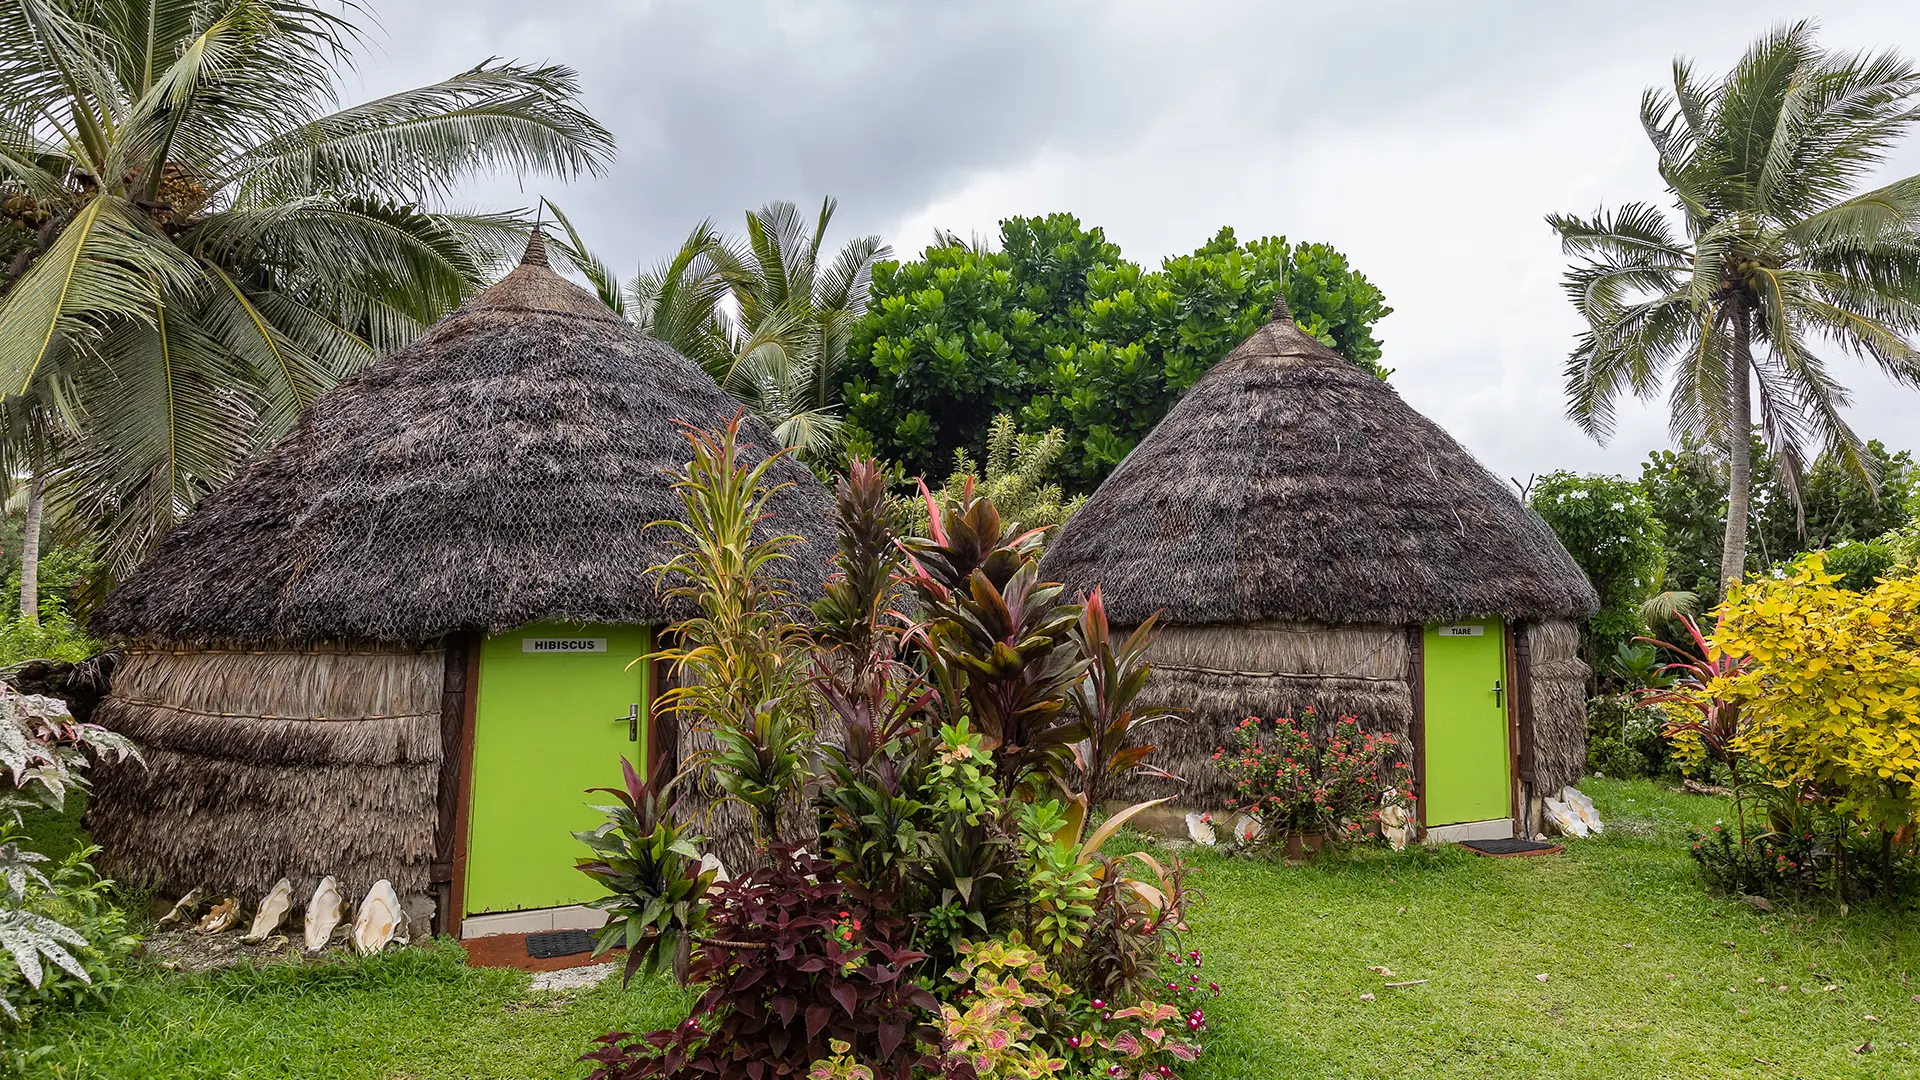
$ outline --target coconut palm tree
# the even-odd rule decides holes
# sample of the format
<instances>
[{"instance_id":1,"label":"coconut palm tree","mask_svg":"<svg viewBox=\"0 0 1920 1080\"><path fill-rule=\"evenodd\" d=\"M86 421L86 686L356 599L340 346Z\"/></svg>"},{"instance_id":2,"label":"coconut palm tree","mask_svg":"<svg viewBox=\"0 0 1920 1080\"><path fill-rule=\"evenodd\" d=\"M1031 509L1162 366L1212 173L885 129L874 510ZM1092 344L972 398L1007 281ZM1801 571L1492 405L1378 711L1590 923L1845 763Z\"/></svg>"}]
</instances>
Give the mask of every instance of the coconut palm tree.
<instances>
[{"instance_id":1,"label":"coconut palm tree","mask_svg":"<svg viewBox=\"0 0 1920 1080\"><path fill-rule=\"evenodd\" d=\"M351 4L338 7L305 0L0 0L0 256L0 392L57 415L67 430L47 488L98 536L111 572L123 571L248 453L281 434L314 396L366 362L406 342L485 282L526 227L515 215L451 212L443 204L463 180L483 172L599 173L612 154L611 136L577 105L578 81L570 68L488 61L441 82L339 109L337 74L360 39Z\"/></svg>"},{"instance_id":2,"label":"coconut palm tree","mask_svg":"<svg viewBox=\"0 0 1920 1080\"><path fill-rule=\"evenodd\" d=\"M1578 257L1563 286L1588 323L1565 369L1570 418L1599 440L1612 432L1615 400L1626 392L1650 399L1667 380L1673 434L1705 438L1728 454L1730 484L1721 578L1736 581L1746 568L1755 410L1766 445L1794 476L1814 441L1860 470L1862 444L1841 415L1848 396L1816 348L1835 347L1873 362L1898 383L1920 387L1920 356L1911 339L1920 325L1920 175L1856 194L1859 183L1916 120L1920 73L1898 54L1840 54L1817 49L1810 23L1778 27L1754 44L1730 73L1713 83L1696 77L1688 61L1675 61L1672 90L1647 90L1639 114L1678 212L1678 225L1656 206L1637 202L1591 216L1550 215L1567 254Z\"/></svg>"},{"instance_id":3,"label":"coconut palm tree","mask_svg":"<svg viewBox=\"0 0 1920 1080\"><path fill-rule=\"evenodd\" d=\"M767 421L784 444L811 456L825 453L838 445L843 421L840 398L849 331L864 312L874 262L891 254L877 236L858 237L844 244L830 262L823 261L824 238L838 204L827 197L810 226L792 202L774 202L747 214L745 242L730 245L720 270L736 306L730 318L733 361L724 372L715 372L721 383Z\"/></svg>"},{"instance_id":4,"label":"coconut palm tree","mask_svg":"<svg viewBox=\"0 0 1920 1080\"><path fill-rule=\"evenodd\" d=\"M735 241L722 236L709 222L700 222L671 258L639 274L622 290L602 260L593 254L559 209L548 204L567 237L555 245L562 258L585 277L608 306L698 363L734 396L770 425L781 442L803 456L821 456L838 445L843 420L840 397L849 331L865 310L873 263L891 254L875 235L850 240L827 262L822 261L826 233L838 203L828 197L810 225L791 202L774 202L746 215L746 236Z\"/></svg>"}]
</instances>

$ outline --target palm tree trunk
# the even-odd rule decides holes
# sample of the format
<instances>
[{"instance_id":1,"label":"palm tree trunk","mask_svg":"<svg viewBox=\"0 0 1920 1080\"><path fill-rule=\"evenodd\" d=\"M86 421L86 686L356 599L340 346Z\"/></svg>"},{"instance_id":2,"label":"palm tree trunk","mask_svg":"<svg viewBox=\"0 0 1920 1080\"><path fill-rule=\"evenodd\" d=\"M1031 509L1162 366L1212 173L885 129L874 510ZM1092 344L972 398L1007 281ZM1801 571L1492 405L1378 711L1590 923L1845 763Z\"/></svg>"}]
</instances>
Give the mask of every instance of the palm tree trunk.
<instances>
[{"instance_id":1,"label":"palm tree trunk","mask_svg":"<svg viewBox=\"0 0 1920 1080\"><path fill-rule=\"evenodd\" d=\"M20 613L25 622L38 625L38 563L45 494L44 480L36 468L30 483L23 530L20 587Z\"/></svg>"},{"instance_id":2,"label":"palm tree trunk","mask_svg":"<svg viewBox=\"0 0 1920 1080\"><path fill-rule=\"evenodd\" d=\"M1752 472L1750 379L1752 366L1750 315L1743 300L1735 299L1734 337L1729 376L1729 489L1721 571L1722 592L1744 575L1750 513Z\"/></svg>"}]
</instances>

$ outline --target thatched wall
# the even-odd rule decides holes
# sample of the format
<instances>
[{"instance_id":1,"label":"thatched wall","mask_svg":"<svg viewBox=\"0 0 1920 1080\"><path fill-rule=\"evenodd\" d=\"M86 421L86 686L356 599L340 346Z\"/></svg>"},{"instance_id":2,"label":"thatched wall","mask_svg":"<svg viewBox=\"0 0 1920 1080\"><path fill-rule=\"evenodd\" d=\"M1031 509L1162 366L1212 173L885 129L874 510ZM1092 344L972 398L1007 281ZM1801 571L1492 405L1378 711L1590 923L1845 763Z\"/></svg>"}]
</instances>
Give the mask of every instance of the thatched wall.
<instances>
[{"instance_id":1,"label":"thatched wall","mask_svg":"<svg viewBox=\"0 0 1920 1080\"><path fill-rule=\"evenodd\" d=\"M433 854L444 656L438 647L375 649L319 646L304 650L168 649L128 647L95 720L138 741L148 763L98 767L85 822L113 876L178 892L200 884L253 901L285 875L301 900L326 873L339 877L343 891L358 896L379 878L389 878L403 896L426 893Z\"/></svg>"},{"instance_id":2,"label":"thatched wall","mask_svg":"<svg viewBox=\"0 0 1920 1080\"><path fill-rule=\"evenodd\" d=\"M1535 731L1535 786L1539 794L1556 795L1563 786L1577 783L1585 773L1587 748L1585 704L1589 666L1579 658L1579 628L1571 621L1557 620L1533 625L1528 632L1532 661L1532 694Z\"/></svg>"},{"instance_id":3,"label":"thatched wall","mask_svg":"<svg viewBox=\"0 0 1920 1080\"><path fill-rule=\"evenodd\" d=\"M1211 764L1214 749L1228 744L1231 730L1246 717L1298 716L1310 705L1328 728L1342 715L1356 715L1365 729L1410 739L1413 712L1408 631L1403 627L1276 624L1252 626L1170 626L1162 629L1148 653L1154 668L1145 695L1149 701L1186 710L1185 714L1152 727L1144 738L1158 746L1152 763L1186 780L1185 784L1147 779L1132 781L1119 797L1133 799L1173 795L1185 806L1219 807L1232 795L1231 782Z\"/></svg>"}]
</instances>

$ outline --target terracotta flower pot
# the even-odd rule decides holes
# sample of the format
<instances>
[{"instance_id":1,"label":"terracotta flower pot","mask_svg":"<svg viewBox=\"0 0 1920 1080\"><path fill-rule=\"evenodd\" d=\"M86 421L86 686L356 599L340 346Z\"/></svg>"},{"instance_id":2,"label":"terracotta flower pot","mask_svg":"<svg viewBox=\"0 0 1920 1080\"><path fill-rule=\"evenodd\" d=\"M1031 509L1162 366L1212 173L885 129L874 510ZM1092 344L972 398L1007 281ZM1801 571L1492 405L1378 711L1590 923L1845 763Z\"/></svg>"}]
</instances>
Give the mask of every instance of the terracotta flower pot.
<instances>
[{"instance_id":1,"label":"terracotta flower pot","mask_svg":"<svg viewBox=\"0 0 1920 1080\"><path fill-rule=\"evenodd\" d=\"M1326 834L1317 831L1307 832L1294 831L1287 834L1285 845L1285 856L1288 862L1296 864L1304 862L1308 855L1318 853L1326 843Z\"/></svg>"}]
</instances>

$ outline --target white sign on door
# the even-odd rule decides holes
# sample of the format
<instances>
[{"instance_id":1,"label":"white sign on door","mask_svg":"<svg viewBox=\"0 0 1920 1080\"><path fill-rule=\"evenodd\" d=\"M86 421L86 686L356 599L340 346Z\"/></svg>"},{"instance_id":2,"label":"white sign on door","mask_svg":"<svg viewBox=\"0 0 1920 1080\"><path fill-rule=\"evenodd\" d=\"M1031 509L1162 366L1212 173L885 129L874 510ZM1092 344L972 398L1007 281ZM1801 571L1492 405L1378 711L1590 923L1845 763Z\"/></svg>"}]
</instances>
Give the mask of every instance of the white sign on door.
<instances>
[{"instance_id":1,"label":"white sign on door","mask_svg":"<svg viewBox=\"0 0 1920 1080\"><path fill-rule=\"evenodd\" d=\"M1441 626L1438 631L1438 637L1469 637L1484 636L1486 627L1477 623Z\"/></svg>"},{"instance_id":2,"label":"white sign on door","mask_svg":"<svg viewBox=\"0 0 1920 1080\"><path fill-rule=\"evenodd\" d=\"M583 653L606 653L608 649L608 638L557 638L527 637L522 639L522 652L527 653L556 654Z\"/></svg>"}]
</instances>

